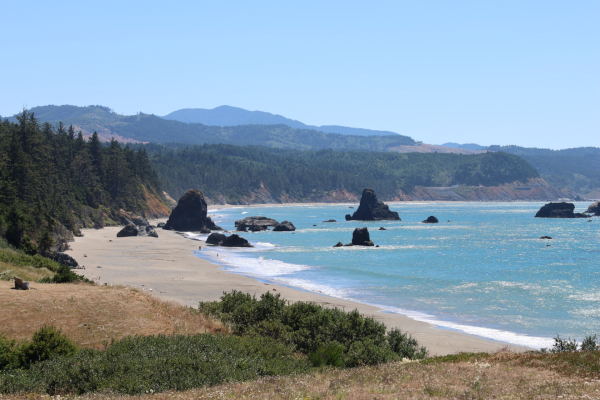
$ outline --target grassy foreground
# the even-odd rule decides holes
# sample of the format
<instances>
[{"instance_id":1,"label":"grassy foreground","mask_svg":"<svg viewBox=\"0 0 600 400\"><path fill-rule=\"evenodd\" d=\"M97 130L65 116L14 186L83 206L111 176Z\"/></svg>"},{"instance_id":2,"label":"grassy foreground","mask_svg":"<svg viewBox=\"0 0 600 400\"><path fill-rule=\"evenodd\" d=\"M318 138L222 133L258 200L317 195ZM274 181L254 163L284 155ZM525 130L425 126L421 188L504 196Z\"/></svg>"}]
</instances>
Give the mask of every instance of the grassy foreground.
<instances>
[{"instance_id":1,"label":"grassy foreground","mask_svg":"<svg viewBox=\"0 0 600 400\"><path fill-rule=\"evenodd\" d=\"M346 368L318 366L303 353L319 348L318 341L333 339L340 341L346 340L343 332L357 332L355 328L343 324L359 324L373 343L382 333L380 327L350 312L341 318L343 329L309 330L312 323L327 324L340 317L336 313L316 308L289 307L270 295L262 302L237 293L225 297L226 302L202 303L200 311L159 300L142 292L122 287L108 287L83 284L36 284L33 291L13 291L8 282L0 285L0 302L6 312L0 313L0 329L8 339L27 340L42 325L52 323L82 349L76 354L35 363L28 369L3 372L0 378L0 400L65 396L88 399L175 399L179 398L220 399L244 398L261 399L373 399L436 398L440 399L513 398L600 398L600 351L548 353L532 352L528 353L462 354L411 361L403 359L371 365ZM384 362L390 356L388 344L382 343L383 347L373 347ZM224 323L208 315L218 316ZM305 329L299 336L297 328Z\"/></svg>"}]
</instances>

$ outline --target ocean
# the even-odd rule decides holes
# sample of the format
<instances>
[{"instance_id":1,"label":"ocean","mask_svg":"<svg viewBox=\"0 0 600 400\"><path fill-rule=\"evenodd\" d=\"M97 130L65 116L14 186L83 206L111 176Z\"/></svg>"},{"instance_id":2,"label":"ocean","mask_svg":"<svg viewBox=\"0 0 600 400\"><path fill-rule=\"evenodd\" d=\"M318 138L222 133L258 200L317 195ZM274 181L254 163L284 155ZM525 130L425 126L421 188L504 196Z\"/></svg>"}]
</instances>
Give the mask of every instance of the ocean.
<instances>
[{"instance_id":1,"label":"ocean","mask_svg":"<svg viewBox=\"0 0 600 400\"><path fill-rule=\"evenodd\" d=\"M207 247L197 252L198 256L219 264L227 271L274 283L312 291L335 297L372 305L444 328L453 329L502 342L538 348L552 346L555 335L582 340L585 335L600 333L600 219L540 219L533 216L544 203L523 203L389 203L391 210L398 211L402 221L345 221L345 214L354 212L350 204L261 207L238 207L211 211L214 220L226 230L234 230L234 221L250 216L265 216L280 221L289 220L298 228L295 232L274 232L240 233L256 247L239 249ZM367 226L372 240L378 247L333 247L337 242L350 243L354 228ZM420 223L431 214L441 221L437 225ZM577 212L584 211L590 203L575 203ZM208 236L188 233L191 238ZM540 236L551 236L553 240L542 240ZM336 223L322 222L334 218Z\"/></svg>"}]
</instances>

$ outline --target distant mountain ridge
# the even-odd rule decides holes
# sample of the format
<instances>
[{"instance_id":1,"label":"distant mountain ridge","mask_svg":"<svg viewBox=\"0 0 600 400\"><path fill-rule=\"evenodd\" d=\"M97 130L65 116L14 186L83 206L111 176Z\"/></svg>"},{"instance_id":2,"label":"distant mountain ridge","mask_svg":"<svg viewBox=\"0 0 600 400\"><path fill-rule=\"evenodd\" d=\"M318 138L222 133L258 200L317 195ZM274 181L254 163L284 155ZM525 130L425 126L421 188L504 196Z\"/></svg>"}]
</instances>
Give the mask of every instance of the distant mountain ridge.
<instances>
[{"instance_id":1,"label":"distant mountain ridge","mask_svg":"<svg viewBox=\"0 0 600 400\"><path fill-rule=\"evenodd\" d=\"M395 134L380 136L348 135L336 133L329 133L307 128L292 128L285 124L271 125L252 124L227 126L207 125L200 123L189 123L166 119L153 115L141 113L129 116L118 114L108 107L98 106L79 107L68 105L58 106L50 105L30 109L41 122L55 125L60 122L68 126L72 124L76 132L80 130L88 136L96 130L103 141L110 141L111 136L120 142L133 143L140 142L198 144L215 144L260 145L281 148L312 150L331 148L337 150L388 151L392 148L405 145L416 145L411 137ZM16 117L10 117L9 121L16 122Z\"/></svg>"},{"instance_id":2,"label":"distant mountain ridge","mask_svg":"<svg viewBox=\"0 0 600 400\"><path fill-rule=\"evenodd\" d=\"M286 125L298 129L306 129L315 130L326 133L335 133L347 135L364 136L377 136L398 135L398 133L387 131L383 131L332 125L315 126L305 124L299 121L287 118L280 115L261 111L251 111L236 107L224 105L212 109L190 108L177 110L161 118L175 120L188 123L201 123L206 125L219 126L258 125Z\"/></svg>"}]
</instances>

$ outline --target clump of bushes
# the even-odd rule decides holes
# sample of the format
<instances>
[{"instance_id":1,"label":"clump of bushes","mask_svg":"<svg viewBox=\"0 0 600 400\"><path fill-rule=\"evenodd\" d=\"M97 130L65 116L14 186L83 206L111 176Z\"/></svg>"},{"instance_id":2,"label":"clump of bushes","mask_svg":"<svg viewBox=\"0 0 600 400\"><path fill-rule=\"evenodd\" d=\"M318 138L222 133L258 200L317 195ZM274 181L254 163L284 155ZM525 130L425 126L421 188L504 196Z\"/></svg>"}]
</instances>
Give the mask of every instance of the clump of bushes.
<instances>
[{"instance_id":1,"label":"clump of bushes","mask_svg":"<svg viewBox=\"0 0 600 400\"><path fill-rule=\"evenodd\" d=\"M306 359L298 356L287 346L272 339L266 338L198 334L191 336L169 336L129 337L113 343L104 350L84 349L75 353L56 356L21 369L6 368L0 374L0 393L81 394L91 392L101 392L127 394L139 394L172 390L184 390L234 381L244 381L266 376L308 372L310 365Z\"/></svg>"},{"instance_id":2,"label":"clump of bushes","mask_svg":"<svg viewBox=\"0 0 600 400\"><path fill-rule=\"evenodd\" d=\"M579 351L583 352L600 351L600 346L598 343L598 339L596 335L585 336L581 344L578 344L576 340L571 338L566 339L562 338L558 334L554 339L555 343L551 349L543 348L541 350L542 353L550 352L551 353L576 352Z\"/></svg>"},{"instance_id":3,"label":"clump of bushes","mask_svg":"<svg viewBox=\"0 0 600 400\"><path fill-rule=\"evenodd\" d=\"M388 333L384 324L376 321L372 318L361 315L357 310L346 312L336 308L330 309L313 303L301 302L290 304L276 295L267 292L259 298L236 291L222 294L221 301L199 303L200 312L217 318L231 325L235 334L257 337L269 337L307 355L315 366L328 365L351 367L362 365L373 365L405 358L420 359L427 357L427 350L423 347L419 347L417 341L409 335L393 328Z\"/></svg>"},{"instance_id":4,"label":"clump of bushes","mask_svg":"<svg viewBox=\"0 0 600 400\"><path fill-rule=\"evenodd\" d=\"M7 369L24 369L29 368L34 363L47 360L57 356L67 356L75 354L78 350L75 344L58 329L52 326L44 326L34 333L32 340L19 343L9 339L0 334L0 370Z\"/></svg>"}]
</instances>

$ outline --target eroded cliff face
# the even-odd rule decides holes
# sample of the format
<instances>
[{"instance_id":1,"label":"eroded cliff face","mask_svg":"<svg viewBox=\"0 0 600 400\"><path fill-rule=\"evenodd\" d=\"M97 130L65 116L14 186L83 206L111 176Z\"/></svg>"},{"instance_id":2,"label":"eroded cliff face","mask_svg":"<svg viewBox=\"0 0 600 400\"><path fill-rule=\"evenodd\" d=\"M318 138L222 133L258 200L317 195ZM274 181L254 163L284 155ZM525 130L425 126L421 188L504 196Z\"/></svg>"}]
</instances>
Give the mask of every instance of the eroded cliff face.
<instances>
[{"instance_id":1,"label":"eroded cliff face","mask_svg":"<svg viewBox=\"0 0 600 400\"><path fill-rule=\"evenodd\" d=\"M481 186L434 187L415 187L412 193L408 194L399 191L398 200L411 201L556 201L562 199L567 199L575 201L585 200L576 193L566 189L560 189L547 185L543 179L538 178L536 179L530 179L527 183L517 182L507 185L487 187Z\"/></svg>"},{"instance_id":2,"label":"eroded cliff face","mask_svg":"<svg viewBox=\"0 0 600 400\"><path fill-rule=\"evenodd\" d=\"M399 190L395 196L390 198L382 198L383 201L552 201L565 200L578 201L585 200L576 193L566 189L560 189L549 186L541 177L524 182L515 182L506 185L489 187L479 186L433 187L415 187L409 194ZM361 197L360 193L353 193L346 190L337 190L326 192L315 192L305 198L297 198L284 193L282 194L275 193L261 183L258 189L248 191L247 195L243 196L237 204L275 204L298 203L358 203ZM216 198L207 199L207 204L227 204L227 199L221 195Z\"/></svg>"}]
</instances>

